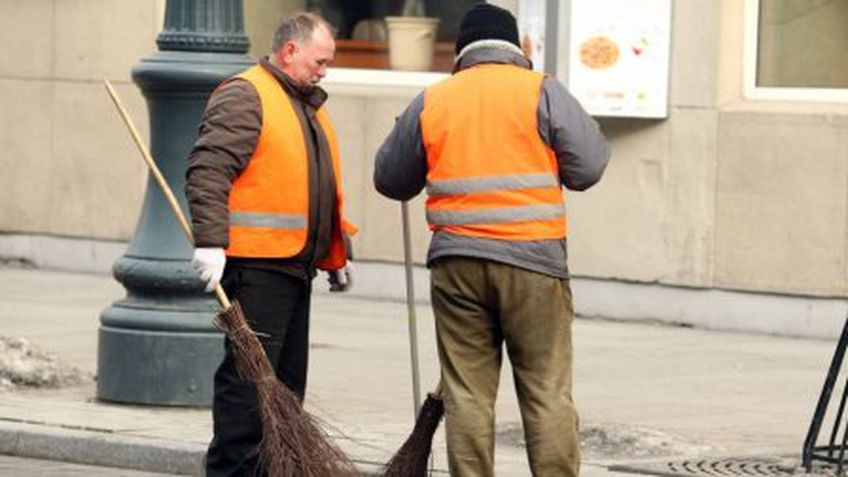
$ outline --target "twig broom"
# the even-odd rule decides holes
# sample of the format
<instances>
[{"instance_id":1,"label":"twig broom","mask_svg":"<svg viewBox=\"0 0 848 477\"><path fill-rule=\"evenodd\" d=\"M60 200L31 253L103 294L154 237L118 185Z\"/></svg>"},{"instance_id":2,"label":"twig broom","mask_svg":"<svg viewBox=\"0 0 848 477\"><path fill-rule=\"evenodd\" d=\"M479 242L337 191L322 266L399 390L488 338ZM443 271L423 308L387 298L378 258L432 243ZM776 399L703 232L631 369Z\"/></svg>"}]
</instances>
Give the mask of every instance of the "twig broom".
<instances>
[{"instance_id":1,"label":"twig broom","mask_svg":"<svg viewBox=\"0 0 848 477\"><path fill-rule=\"evenodd\" d=\"M277 377L255 334L249 327L239 303L231 303L219 283L214 290L222 309L215 318L215 325L227 334L233 345L233 352L238 372L243 379L256 385L263 435L258 451L260 465L272 477L304 476L309 477L330 477L358 475L355 466L342 450L332 443L329 437L319 426L318 420L305 411L297 398ZM193 235L186 219L177 201L109 81L104 79L104 85L130 132L148 167L167 199L186 237L193 244Z\"/></svg>"},{"instance_id":2,"label":"twig broom","mask_svg":"<svg viewBox=\"0 0 848 477\"><path fill-rule=\"evenodd\" d=\"M423 477L427 474L429 458L431 453L433 437L444 412L444 408L441 393L441 382L437 387L434 393L429 393L421 408L417 407L420 400L420 394L417 337L417 328L415 310L409 223L408 203L404 201L401 205L402 209L404 257L406 284L406 293L408 312L414 403L416 414L416 421L413 431L398 451L385 466L384 477Z\"/></svg>"},{"instance_id":3,"label":"twig broom","mask_svg":"<svg viewBox=\"0 0 848 477\"><path fill-rule=\"evenodd\" d=\"M444 408L441 382L433 393L429 393L420 409L412 432L404 443L387 464L384 471L384 477L423 477L427 476L429 458L431 451L433 438L436 430L444 413Z\"/></svg>"}]
</instances>

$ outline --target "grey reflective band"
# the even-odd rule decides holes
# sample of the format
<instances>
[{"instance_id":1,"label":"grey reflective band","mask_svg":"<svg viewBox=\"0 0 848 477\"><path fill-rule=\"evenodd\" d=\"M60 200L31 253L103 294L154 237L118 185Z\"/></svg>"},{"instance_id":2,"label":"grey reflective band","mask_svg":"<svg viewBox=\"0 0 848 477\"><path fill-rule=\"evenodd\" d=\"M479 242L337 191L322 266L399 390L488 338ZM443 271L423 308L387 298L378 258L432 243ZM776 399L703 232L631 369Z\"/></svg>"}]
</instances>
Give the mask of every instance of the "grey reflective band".
<instances>
[{"instance_id":1,"label":"grey reflective band","mask_svg":"<svg viewBox=\"0 0 848 477\"><path fill-rule=\"evenodd\" d=\"M437 225L461 225L480 224L546 220L563 218L565 213L565 204L545 204L537 205L484 209L462 210L458 211L450 210L427 210L427 219L430 224Z\"/></svg>"},{"instance_id":2,"label":"grey reflective band","mask_svg":"<svg viewBox=\"0 0 848 477\"><path fill-rule=\"evenodd\" d=\"M506 176L497 176L469 179L455 179L435 181L428 181L427 188L428 194L435 196L454 195L495 191L502 190L515 190L548 187L561 187L558 178L550 173L530 173L528 174L518 174Z\"/></svg>"},{"instance_id":3,"label":"grey reflective band","mask_svg":"<svg viewBox=\"0 0 848 477\"><path fill-rule=\"evenodd\" d=\"M306 218L302 215L244 212L230 212L230 224L236 226L269 228L290 229L301 229L306 227Z\"/></svg>"}]
</instances>

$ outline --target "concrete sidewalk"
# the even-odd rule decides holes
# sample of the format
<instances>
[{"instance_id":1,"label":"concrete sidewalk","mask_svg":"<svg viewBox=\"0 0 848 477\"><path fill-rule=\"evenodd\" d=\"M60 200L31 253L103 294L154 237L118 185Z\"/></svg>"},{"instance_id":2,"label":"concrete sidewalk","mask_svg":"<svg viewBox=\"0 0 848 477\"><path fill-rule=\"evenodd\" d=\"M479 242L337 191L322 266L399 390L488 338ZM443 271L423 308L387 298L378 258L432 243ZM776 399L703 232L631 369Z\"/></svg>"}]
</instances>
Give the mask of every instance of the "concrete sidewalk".
<instances>
[{"instance_id":1,"label":"concrete sidewalk","mask_svg":"<svg viewBox=\"0 0 848 477\"><path fill-rule=\"evenodd\" d=\"M575 399L582 418L585 476L613 475L609 465L647 461L664 461L701 456L786 455L799 453L836 341L786 338L653 325L579 319L575 323ZM312 345L307 409L322 418L347 452L367 470L375 470L392 455L412 429L413 411L405 304L317 293L313 305ZM0 453L130 468L163 473L196 475L201 472L201 458L211 435L210 410L121 405L95 401L93 382L78 387L0 392ZM0 267L0 335L24 338L83 370L95 373L99 316L102 310L124 295L124 289L110 277ZM497 475L529 476L520 437L520 421L509 369L505 365L498 404ZM425 391L437 382L437 365L431 310L425 306L418 307L422 381ZM434 445L436 468L446 474L444 435L438 431Z\"/></svg>"}]
</instances>

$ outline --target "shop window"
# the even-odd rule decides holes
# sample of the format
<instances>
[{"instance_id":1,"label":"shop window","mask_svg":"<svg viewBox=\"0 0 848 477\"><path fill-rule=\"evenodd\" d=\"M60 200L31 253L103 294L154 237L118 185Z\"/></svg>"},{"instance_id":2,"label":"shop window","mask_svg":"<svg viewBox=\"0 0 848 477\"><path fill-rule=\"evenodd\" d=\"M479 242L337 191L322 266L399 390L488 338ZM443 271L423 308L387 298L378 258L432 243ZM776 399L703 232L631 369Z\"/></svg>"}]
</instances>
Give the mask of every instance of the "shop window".
<instances>
[{"instance_id":1,"label":"shop window","mask_svg":"<svg viewBox=\"0 0 848 477\"><path fill-rule=\"evenodd\" d=\"M759 88L804 88L831 89L848 88L848 0L759 0L756 12L756 39L755 86Z\"/></svg>"},{"instance_id":2,"label":"shop window","mask_svg":"<svg viewBox=\"0 0 848 477\"><path fill-rule=\"evenodd\" d=\"M404 0L307 0L307 8L321 15L338 29L334 66L357 68L389 69L388 48L384 17L401 15ZM462 15L476 0L424 0L424 5L427 16L439 18L439 25L436 41L432 71L450 71L453 65L454 53L453 48Z\"/></svg>"}]
</instances>

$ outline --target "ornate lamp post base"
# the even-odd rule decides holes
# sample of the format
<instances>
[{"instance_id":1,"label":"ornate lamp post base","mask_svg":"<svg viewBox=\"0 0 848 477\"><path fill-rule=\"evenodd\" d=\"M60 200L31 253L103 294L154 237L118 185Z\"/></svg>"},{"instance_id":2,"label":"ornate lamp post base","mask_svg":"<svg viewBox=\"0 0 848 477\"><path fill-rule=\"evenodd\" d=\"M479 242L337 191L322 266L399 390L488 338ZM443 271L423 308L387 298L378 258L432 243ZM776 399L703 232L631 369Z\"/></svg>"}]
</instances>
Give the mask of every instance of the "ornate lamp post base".
<instances>
[{"instance_id":1,"label":"ornate lamp post base","mask_svg":"<svg viewBox=\"0 0 848 477\"><path fill-rule=\"evenodd\" d=\"M218 307L214 300L202 293L203 284L198 282L188 260L159 257L138 258L131 255L134 249L132 244L129 251L115 263L113 270L115 277L128 289L128 296L103 311L99 331L97 397L104 400L138 404L208 406L212 400L212 375L223 354L222 335L213 328L211 321ZM173 249L178 253L191 249L186 243Z\"/></svg>"},{"instance_id":2,"label":"ornate lamp post base","mask_svg":"<svg viewBox=\"0 0 848 477\"><path fill-rule=\"evenodd\" d=\"M114 277L127 289L127 297L113 304L102 313L99 333L97 397L104 400L142 404L206 406L211 405L213 374L223 355L223 337L213 326L212 319L219 308L212 295L203 292L204 286L190 266L192 251L157 184L149 178L140 218L127 251L113 266ZM194 143L208 97L221 81L245 69L255 62L246 54L249 44L243 33L242 0L167 0L165 28L157 40L160 51L151 58L143 60L133 69L133 78L147 100L150 118L151 153L178 199L183 210L187 210L184 195L186 159Z\"/></svg>"},{"instance_id":3,"label":"ornate lamp post base","mask_svg":"<svg viewBox=\"0 0 848 477\"><path fill-rule=\"evenodd\" d=\"M103 312L99 333L97 397L101 399L127 403L165 405L208 406L212 399L212 375L223 354L221 334L209 327L210 311L192 311L184 309L166 310L145 309L118 302Z\"/></svg>"}]
</instances>

